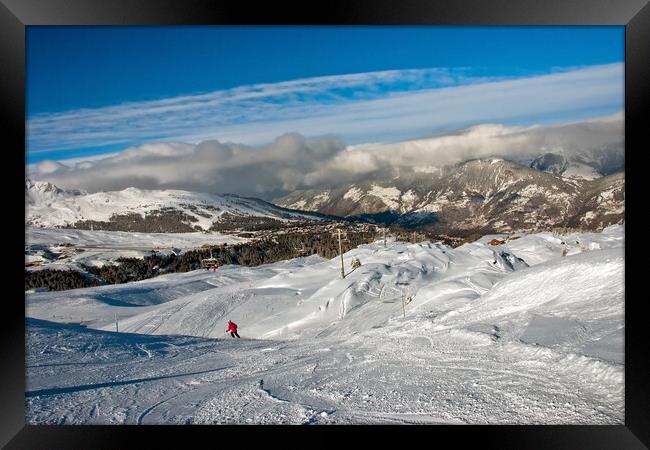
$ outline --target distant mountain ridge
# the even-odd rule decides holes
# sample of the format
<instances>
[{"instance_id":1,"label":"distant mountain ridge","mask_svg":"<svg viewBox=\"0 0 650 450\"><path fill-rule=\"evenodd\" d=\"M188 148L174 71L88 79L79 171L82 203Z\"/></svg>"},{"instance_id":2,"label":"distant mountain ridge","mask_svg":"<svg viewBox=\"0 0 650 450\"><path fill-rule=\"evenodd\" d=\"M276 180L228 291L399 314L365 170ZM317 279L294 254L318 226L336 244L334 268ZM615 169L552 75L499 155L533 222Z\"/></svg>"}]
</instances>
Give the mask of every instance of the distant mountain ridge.
<instances>
[{"instance_id":1,"label":"distant mountain ridge","mask_svg":"<svg viewBox=\"0 0 650 450\"><path fill-rule=\"evenodd\" d=\"M165 232L219 231L240 225L244 227L262 227L280 224L287 221L318 220L328 219L324 214L297 211L277 206L259 199L242 197L232 194L219 195L178 190L143 190L131 187L120 191L89 193L76 190L64 190L50 183L25 179L26 225L47 228L76 228L118 231Z\"/></svg>"},{"instance_id":2,"label":"distant mountain ridge","mask_svg":"<svg viewBox=\"0 0 650 450\"><path fill-rule=\"evenodd\" d=\"M518 163L497 158L470 160L435 172L410 174L387 180L376 180L351 184L334 189L318 189L297 191L274 201L281 206L347 217L354 219L398 224L406 227L421 228L445 234L485 233L547 229L554 227L571 227L597 231L609 225L622 223L624 219L624 172L591 179L559 176L569 165L566 159L545 156L534 160L533 168Z\"/></svg>"},{"instance_id":3,"label":"distant mountain ridge","mask_svg":"<svg viewBox=\"0 0 650 450\"><path fill-rule=\"evenodd\" d=\"M477 159L428 171L417 172L407 171L396 177L353 183L330 189L297 190L271 203L255 198L242 197L232 194L219 195L176 190L146 190L128 188L121 191L90 193L62 189L50 183L26 179L26 225L38 227L55 227L123 231L160 232L227 231L238 229L254 230L277 227L288 221L341 219L397 225L407 228L422 229L435 233L460 236L476 233L492 233L543 230L559 227L598 230L624 221L624 171L604 176L594 170L597 165L604 172L617 169L618 159L605 157L598 159L600 165L590 161L592 172L582 170L590 176L566 176L567 172L576 171L577 163L561 155L548 153L539 156L524 164L499 158Z\"/></svg>"},{"instance_id":4,"label":"distant mountain ridge","mask_svg":"<svg viewBox=\"0 0 650 450\"><path fill-rule=\"evenodd\" d=\"M610 175L624 171L624 153L623 149L604 149L588 153L585 152L567 156L561 153L556 153L548 152L531 159L514 160L522 165L526 165L534 169L550 173L567 178L592 180L604 176Z\"/></svg>"}]
</instances>

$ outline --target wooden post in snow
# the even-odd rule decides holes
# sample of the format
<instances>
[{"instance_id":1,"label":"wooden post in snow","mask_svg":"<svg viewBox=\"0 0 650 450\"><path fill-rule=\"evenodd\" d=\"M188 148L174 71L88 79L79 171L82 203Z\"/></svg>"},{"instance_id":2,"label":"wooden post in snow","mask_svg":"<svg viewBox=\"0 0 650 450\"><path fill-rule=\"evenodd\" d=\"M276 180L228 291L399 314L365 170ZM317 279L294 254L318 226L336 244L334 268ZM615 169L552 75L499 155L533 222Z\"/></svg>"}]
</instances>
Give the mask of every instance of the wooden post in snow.
<instances>
[{"instance_id":1,"label":"wooden post in snow","mask_svg":"<svg viewBox=\"0 0 650 450\"><path fill-rule=\"evenodd\" d=\"M339 229L337 229L338 233L339 253L340 253L341 263L341 277L343 278L345 277L344 268L344 262L342 254L341 234L341 230Z\"/></svg>"},{"instance_id":2,"label":"wooden post in snow","mask_svg":"<svg viewBox=\"0 0 650 450\"><path fill-rule=\"evenodd\" d=\"M402 289L401 293L401 297L403 310L403 317L405 320L405 306L404 293Z\"/></svg>"},{"instance_id":3,"label":"wooden post in snow","mask_svg":"<svg viewBox=\"0 0 650 450\"><path fill-rule=\"evenodd\" d=\"M115 318L116 332L119 332L118 323L118 321L116 313L115 314Z\"/></svg>"},{"instance_id":4,"label":"wooden post in snow","mask_svg":"<svg viewBox=\"0 0 650 450\"><path fill-rule=\"evenodd\" d=\"M386 248L386 228L384 225L383 230L384 247Z\"/></svg>"}]
</instances>

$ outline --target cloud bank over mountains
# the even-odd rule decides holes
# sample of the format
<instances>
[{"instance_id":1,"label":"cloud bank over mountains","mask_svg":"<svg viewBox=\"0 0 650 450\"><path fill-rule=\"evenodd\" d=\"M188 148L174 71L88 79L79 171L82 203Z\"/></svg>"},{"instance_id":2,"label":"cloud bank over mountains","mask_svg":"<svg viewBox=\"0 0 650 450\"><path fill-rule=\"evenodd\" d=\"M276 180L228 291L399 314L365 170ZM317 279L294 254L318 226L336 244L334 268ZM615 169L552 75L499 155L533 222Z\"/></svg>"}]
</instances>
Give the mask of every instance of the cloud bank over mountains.
<instances>
[{"instance_id":1,"label":"cloud bank over mountains","mask_svg":"<svg viewBox=\"0 0 650 450\"><path fill-rule=\"evenodd\" d=\"M269 199L297 189L330 187L339 184L393 176L410 172L425 172L471 159L497 156L508 159L519 160L548 152L563 154L567 156L613 151L623 154L624 142L623 114L619 113L601 118L550 125L512 126L493 124L477 125L449 134L414 140L381 144L346 145L342 138L331 135L311 138L295 133L282 134L269 144L256 146L209 140L195 144L175 142L152 143L130 148L102 159L72 162L42 161L28 167L28 175L34 179L48 181L66 189L80 189L90 192L123 189L129 187L145 189L179 189L203 192L234 193Z\"/></svg>"}]
</instances>

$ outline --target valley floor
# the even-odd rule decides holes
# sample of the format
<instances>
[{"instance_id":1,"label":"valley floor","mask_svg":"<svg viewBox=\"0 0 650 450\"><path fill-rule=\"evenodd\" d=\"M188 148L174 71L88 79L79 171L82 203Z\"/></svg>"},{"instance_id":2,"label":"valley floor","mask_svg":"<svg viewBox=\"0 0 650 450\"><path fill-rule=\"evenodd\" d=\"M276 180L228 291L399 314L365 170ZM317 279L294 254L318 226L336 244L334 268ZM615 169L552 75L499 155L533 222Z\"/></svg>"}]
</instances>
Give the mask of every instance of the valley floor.
<instances>
[{"instance_id":1,"label":"valley floor","mask_svg":"<svg viewBox=\"0 0 650 450\"><path fill-rule=\"evenodd\" d=\"M151 254L152 250L168 254L174 249L186 250L207 245L236 244L248 240L235 236L213 232L177 233L145 233L114 231L95 231L71 229L41 228L26 227L26 238L25 263L37 264L37 266L26 267L26 270L55 269L62 270L81 270L78 265L101 266L122 257L131 258L141 258Z\"/></svg>"},{"instance_id":2,"label":"valley floor","mask_svg":"<svg viewBox=\"0 0 650 450\"><path fill-rule=\"evenodd\" d=\"M409 244L390 241L364 245L344 255L348 274L341 280L337 259L327 260L315 256L255 267L223 266L216 272L199 271L166 275L140 282L67 291L28 294L26 303L27 327L27 423L224 424L429 423L514 424L624 424L624 278L624 227L615 225L601 232L559 236L548 233L525 235L495 246L488 241L506 236L489 236L454 249L438 243ZM227 319L238 322L242 339L232 339L224 333ZM349 270L351 258L360 258L362 266ZM409 303L402 309L403 296Z\"/></svg>"}]
</instances>

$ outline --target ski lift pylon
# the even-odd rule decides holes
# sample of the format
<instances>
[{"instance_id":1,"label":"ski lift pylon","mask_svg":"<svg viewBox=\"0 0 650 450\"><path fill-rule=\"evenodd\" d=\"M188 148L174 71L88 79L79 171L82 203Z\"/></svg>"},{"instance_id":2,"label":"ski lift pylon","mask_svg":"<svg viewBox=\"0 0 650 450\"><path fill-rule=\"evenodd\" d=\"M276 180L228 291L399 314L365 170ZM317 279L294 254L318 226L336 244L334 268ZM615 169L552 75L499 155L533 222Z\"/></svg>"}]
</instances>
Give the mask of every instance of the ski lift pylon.
<instances>
[{"instance_id":1,"label":"ski lift pylon","mask_svg":"<svg viewBox=\"0 0 650 450\"><path fill-rule=\"evenodd\" d=\"M201 260L201 264L202 268L209 269L207 270L212 269L212 271L215 271L218 266L218 262L216 258L214 258L212 253L212 249L210 247L210 258L205 258Z\"/></svg>"}]
</instances>

